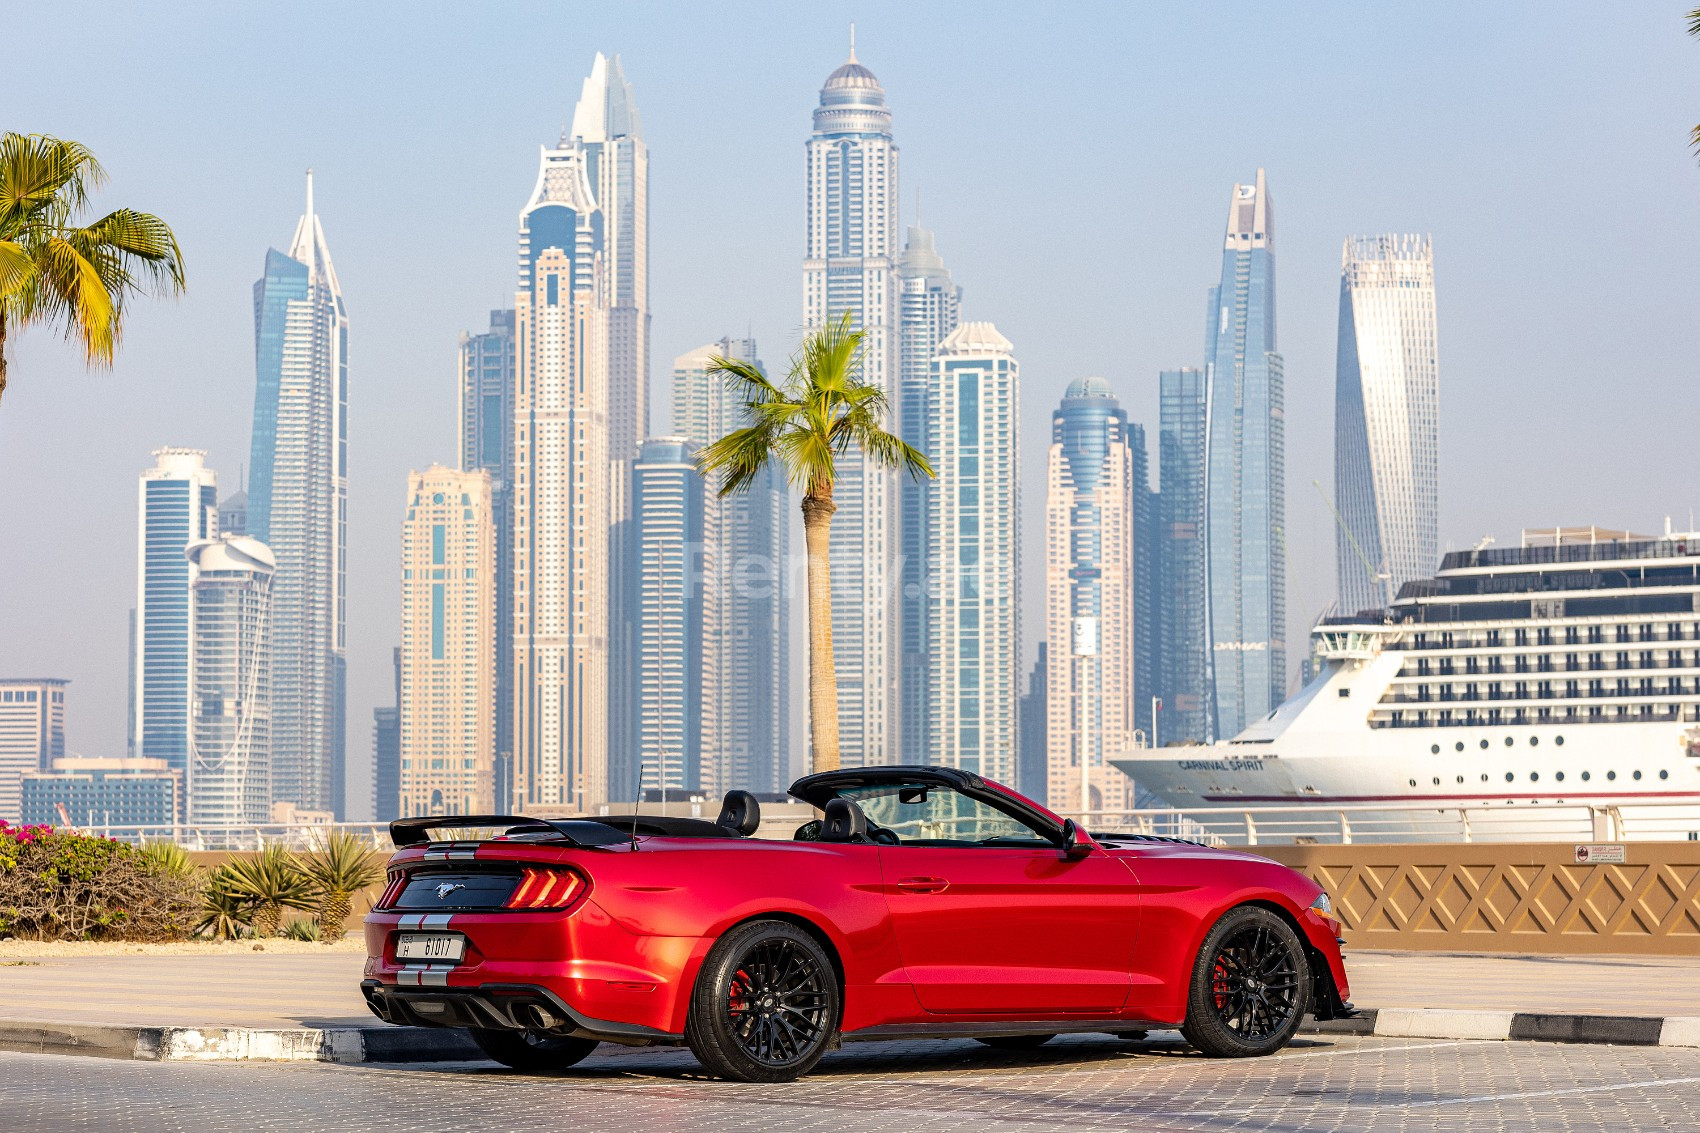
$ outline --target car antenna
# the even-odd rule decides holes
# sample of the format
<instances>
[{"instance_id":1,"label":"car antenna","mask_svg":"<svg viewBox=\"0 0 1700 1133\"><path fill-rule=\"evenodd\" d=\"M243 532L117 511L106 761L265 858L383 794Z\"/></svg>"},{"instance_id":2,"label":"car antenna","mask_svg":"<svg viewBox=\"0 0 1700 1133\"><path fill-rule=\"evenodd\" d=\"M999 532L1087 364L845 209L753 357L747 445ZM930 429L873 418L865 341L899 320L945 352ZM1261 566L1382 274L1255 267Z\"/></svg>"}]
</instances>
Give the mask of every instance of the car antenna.
<instances>
[{"instance_id":1,"label":"car antenna","mask_svg":"<svg viewBox=\"0 0 1700 1133\"><path fill-rule=\"evenodd\" d=\"M630 835L631 852L636 852L638 848L637 831L639 819L639 810L643 788L643 781L644 763L640 757L638 789L635 796Z\"/></svg>"}]
</instances>

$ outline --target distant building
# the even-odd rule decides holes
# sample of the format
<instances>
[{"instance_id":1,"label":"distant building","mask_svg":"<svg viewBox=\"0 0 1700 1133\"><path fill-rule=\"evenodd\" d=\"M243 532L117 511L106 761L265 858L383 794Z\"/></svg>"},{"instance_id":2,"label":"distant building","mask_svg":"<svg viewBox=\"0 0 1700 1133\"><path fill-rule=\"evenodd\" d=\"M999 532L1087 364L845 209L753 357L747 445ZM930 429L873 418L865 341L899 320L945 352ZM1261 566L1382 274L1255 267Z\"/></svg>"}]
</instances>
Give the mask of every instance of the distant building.
<instances>
[{"instance_id":1,"label":"distant building","mask_svg":"<svg viewBox=\"0 0 1700 1133\"><path fill-rule=\"evenodd\" d=\"M1019 710L1020 732L1019 769L1015 786L1023 794L1035 799L1046 798L1048 772L1046 751L1047 739L1047 694L1048 644L1041 640L1038 644L1037 658L1028 678L1027 688L1020 700Z\"/></svg>"},{"instance_id":2,"label":"distant building","mask_svg":"<svg viewBox=\"0 0 1700 1133\"><path fill-rule=\"evenodd\" d=\"M855 58L853 44L849 59L829 75L821 90L805 152L807 194L804 271L804 327L815 330L850 314L852 325L865 333L860 355L861 379L895 398L898 361L898 150L891 133L892 114L876 76ZM901 552L896 473L868 462L855 447L839 458L830 541L833 570L831 604L832 640L838 688L840 757L844 767L895 763L902 740L900 717L901 613L896 573Z\"/></svg>"},{"instance_id":3,"label":"distant building","mask_svg":"<svg viewBox=\"0 0 1700 1133\"><path fill-rule=\"evenodd\" d=\"M515 321L516 356L514 506L513 735L517 800L525 807L580 811L607 800L610 720L610 635L620 628L610 620L611 529L625 503L614 495L624 476L609 445L608 296L601 270L609 225L594 196L588 156L582 147L564 137L558 147L542 149L535 188L520 214L519 273Z\"/></svg>"},{"instance_id":4,"label":"distant building","mask_svg":"<svg viewBox=\"0 0 1700 1133\"><path fill-rule=\"evenodd\" d=\"M1205 562L1205 471L1207 390L1203 370L1184 368L1160 373L1158 576L1161 644L1157 689L1163 703L1154 723L1156 745L1209 740L1208 689L1208 634Z\"/></svg>"},{"instance_id":5,"label":"distant building","mask_svg":"<svg viewBox=\"0 0 1700 1133\"><path fill-rule=\"evenodd\" d=\"M1336 534L1339 613L1346 615L1390 605L1404 582L1430 577L1440 561L1438 491L1438 360L1432 244L1426 235L1348 237L1342 251L1336 386L1335 500L1342 522Z\"/></svg>"},{"instance_id":6,"label":"distant building","mask_svg":"<svg viewBox=\"0 0 1700 1133\"><path fill-rule=\"evenodd\" d=\"M277 564L272 596L272 785L274 799L306 809L343 812L345 806L348 404L348 315L314 202L312 175L308 172L306 206L287 253L269 249L262 278L254 284L256 383L245 531L271 548Z\"/></svg>"},{"instance_id":7,"label":"distant building","mask_svg":"<svg viewBox=\"0 0 1700 1133\"><path fill-rule=\"evenodd\" d=\"M705 592L702 556L705 481L694 465L694 447L686 437L664 437L645 441L634 469L632 562L641 581L636 610L635 692L638 787L696 791L701 789L703 720L703 617Z\"/></svg>"},{"instance_id":8,"label":"distant building","mask_svg":"<svg viewBox=\"0 0 1700 1133\"><path fill-rule=\"evenodd\" d=\"M1275 264L1272 201L1261 169L1254 183L1234 186L1225 234L1220 281L1210 292L1205 373L1209 388L1205 520L1213 735L1227 740L1267 714L1283 699L1286 687L1285 478L1283 362L1276 350Z\"/></svg>"},{"instance_id":9,"label":"distant building","mask_svg":"<svg viewBox=\"0 0 1700 1133\"><path fill-rule=\"evenodd\" d=\"M218 531L223 534L242 535L247 534L248 513L247 496L245 491L239 490L218 504Z\"/></svg>"},{"instance_id":10,"label":"distant building","mask_svg":"<svg viewBox=\"0 0 1700 1133\"><path fill-rule=\"evenodd\" d=\"M919 451L927 451L931 365L943 342L959 324L962 294L936 250L933 233L916 225L908 227L906 246L897 259L899 298L899 342L898 387L895 397L901 438ZM928 548L926 510L930 484L905 476L899 478L901 653L900 680L901 762L924 764L932 762L928 746L927 691L928 658L927 623Z\"/></svg>"},{"instance_id":11,"label":"distant building","mask_svg":"<svg viewBox=\"0 0 1700 1133\"><path fill-rule=\"evenodd\" d=\"M216 539L191 544L186 555L194 570L192 590L193 671L192 678L193 732L186 793L188 821L198 825L265 823L271 804L271 650L272 589L276 563L268 547L251 537L223 535Z\"/></svg>"},{"instance_id":12,"label":"distant building","mask_svg":"<svg viewBox=\"0 0 1700 1133\"><path fill-rule=\"evenodd\" d=\"M511 766L513 745L513 545L514 396L516 379L514 311L491 310L487 332L460 335L459 354L460 429L459 466L462 471L482 470L490 474L496 565L493 637L497 645L495 692L489 709L492 713L497 763Z\"/></svg>"},{"instance_id":13,"label":"distant building","mask_svg":"<svg viewBox=\"0 0 1700 1133\"><path fill-rule=\"evenodd\" d=\"M717 794L733 788L762 792L782 792L791 779L789 699L789 535L793 512L783 469L771 462L748 489L721 498L717 473L704 482L702 565L704 580L702 683L702 790ZM677 357L673 371L673 427L699 448L746 424L744 401L721 375L708 372L712 357L741 360L762 369L755 341L727 337Z\"/></svg>"},{"instance_id":14,"label":"distant building","mask_svg":"<svg viewBox=\"0 0 1700 1133\"><path fill-rule=\"evenodd\" d=\"M162 759L136 758L63 757L54 759L49 770L26 773L22 781L22 823L70 826L86 827L150 825L167 826L180 820L183 777L181 771Z\"/></svg>"},{"instance_id":15,"label":"distant building","mask_svg":"<svg viewBox=\"0 0 1700 1133\"><path fill-rule=\"evenodd\" d=\"M397 646L392 652L394 679L394 700L391 706L381 706L374 709L373 767L374 771L374 819L386 823L400 817L400 772L401 750L400 713L401 689L401 649ZM505 806L499 752L495 799L498 810ZM498 660L504 651L497 649Z\"/></svg>"},{"instance_id":16,"label":"distant building","mask_svg":"<svg viewBox=\"0 0 1700 1133\"><path fill-rule=\"evenodd\" d=\"M64 725L66 678L13 678L0 680L0 819L16 822L21 814L21 777L26 774L47 770L54 759L64 756Z\"/></svg>"},{"instance_id":17,"label":"distant building","mask_svg":"<svg viewBox=\"0 0 1700 1133\"><path fill-rule=\"evenodd\" d=\"M484 471L464 472L436 466L409 475L407 508L402 534L402 665L400 711L401 742L399 810L408 815L488 814L493 810L494 722L489 710L495 683L495 647L493 618L495 559L490 476Z\"/></svg>"},{"instance_id":18,"label":"distant building","mask_svg":"<svg viewBox=\"0 0 1700 1133\"><path fill-rule=\"evenodd\" d=\"M1071 383L1054 417L1047 469L1045 542L1048 658L1047 673L1047 799L1053 810L1120 810L1131 798L1131 783L1108 762L1136 744L1134 593L1136 553L1134 535L1135 462L1126 415L1102 378L1085 378Z\"/></svg>"},{"instance_id":19,"label":"distant building","mask_svg":"<svg viewBox=\"0 0 1700 1133\"><path fill-rule=\"evenodd\" d=\"M931 364L926 448L938 473L926 492L926 560L934 566L927 593L926 763L955 767L1007 783L1016 779L1019 749L1020 645L1019 369L1010 344L990 322L966 322L945 338Z\"/></svg>"},{"instance_id":20,"label":"distant building","mask_svg":"<svg viewBox=\"0 0 1700 1133\"><path fill-rule=\"evenodd\" d=\"M163 448L155 452L156 465L141 475L138 496L138 547L135 735L138 756L162 761L186 777L192 733L191 680L193 660L191 598L194 566L185 553L190 544L217 536L217 475L205 466L202 450Z\"/></svg>"}]
</instances>

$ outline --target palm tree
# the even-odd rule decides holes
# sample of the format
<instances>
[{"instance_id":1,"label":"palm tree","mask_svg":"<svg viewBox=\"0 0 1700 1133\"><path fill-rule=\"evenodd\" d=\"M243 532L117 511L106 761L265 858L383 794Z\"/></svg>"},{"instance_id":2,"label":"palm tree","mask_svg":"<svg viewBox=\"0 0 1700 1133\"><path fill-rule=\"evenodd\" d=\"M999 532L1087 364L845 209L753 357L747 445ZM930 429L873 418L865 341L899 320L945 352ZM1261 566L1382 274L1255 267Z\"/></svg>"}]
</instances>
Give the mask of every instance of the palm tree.
<instances>
[{"instance_id":1,"label":"palm tree","mask_svg":"<svg viewBox=\"0 0 1700 1133\"><path fill-rule=\"evenodd\" d=\"M293 855L279 844L265 845L254 857L235 859L228 863L228 891L252 907L252 922L256 936L269 937L277 935L286 909L309 911L314 907L314 887Z\"/></svg>"},{"instance_id":2,"label":"palm tree","mask_svg":"<svg viewBox=\"0 0 1700 1133\"><path fill-rule=\"evenodd\" d=\"M344 934L346 922L352 910L352 897L383 875L383 869L371 846L350 832L333 832L299 864L319 901L317 920L320 937L328 943L340 940Z\"/></svg>"},{"instance_id":3,"label":"palm tree","mask_svg":"<svg viewBox=\"0 0 1700 1133\"><path fill-rule=\"evenodd\" d=\"M85 145L48 136L0 133L0 397L6 386L5 342L9 330L39 322L57 326L67 339L79 340L90 365L110 365L120 336L124 304L130 295L144 292L181 293L185 281L182 257L172 230L158 216L121 208L83 227L76 223L91 190L105 182L105 172Z\"/></svg>"},{"instance_id":4,"label":"palm tree","mask_svg":"<svg viewBox=\"0 0 1700 1133\"><path fill-rule=\"evenodd\" d=\"M697 457L702 472L721 472L720 496L747 489L770 460L779 462L792 486L801 488L806 551L809 624L809 698L813 771L819 772L839 767L838 708L831 630L829 536L840 460L854 450L869 464L900 468L916 478L935 475L926 456L880 426L888 408L884 391L860 380L860 351L865 335L846 313L838 322L808 333L792 360L787 378L777 387L753 364L723 357L711 358L708 372L721 374L744 397L749 424L707 445Z\"/></svg>"}]
</instances>

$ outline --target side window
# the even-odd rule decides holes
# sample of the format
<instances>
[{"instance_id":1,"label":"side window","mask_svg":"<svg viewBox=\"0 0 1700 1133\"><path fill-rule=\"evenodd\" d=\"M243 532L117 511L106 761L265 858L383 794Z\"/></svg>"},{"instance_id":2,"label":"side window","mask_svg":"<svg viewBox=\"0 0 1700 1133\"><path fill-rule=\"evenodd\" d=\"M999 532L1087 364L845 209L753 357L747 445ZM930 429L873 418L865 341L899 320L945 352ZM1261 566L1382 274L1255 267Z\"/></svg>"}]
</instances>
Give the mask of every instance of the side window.
<instances>
[{"instance_id":1,"label":"side window","mask_svg":"<svg viewBox=\"0 0 1700 1133\"><path fill-rule=\"evenodd\" d=\"M998 809L948 788L929 784L886 785L852 788L839 792L859 803L872 828L889 831L898 844L936 846L1051 846L1050 841L1032 827Z\"/></svg>"}]
</instances>

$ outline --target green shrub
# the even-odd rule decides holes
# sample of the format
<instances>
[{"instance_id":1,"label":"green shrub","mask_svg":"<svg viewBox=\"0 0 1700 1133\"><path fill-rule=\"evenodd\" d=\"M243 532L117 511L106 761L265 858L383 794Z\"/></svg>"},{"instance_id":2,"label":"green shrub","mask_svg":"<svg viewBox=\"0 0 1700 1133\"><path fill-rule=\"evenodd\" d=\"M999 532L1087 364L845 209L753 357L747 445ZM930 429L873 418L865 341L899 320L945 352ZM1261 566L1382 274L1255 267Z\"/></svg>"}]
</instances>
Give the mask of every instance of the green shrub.
<instances>
[{"instance_id":1,"label":"green shrub","mask_svg":"<svg viewBox=\"0 0 1700 1133\"><path fill-rule=\"evenodd\" d=\"M178 872L159 852L151 856L126 843L39 826L14 828L0 821L0 935L42 940L104 939L134 941L182 940L190 933L201 898L202 881L195 871Z\"/></svg>"},{"instance_id":2,"label":"green shrub","mask_svg":"<svg viewBox=\"0 0 1700 1133\"><path fill-rule=\"evenodd\" d=\"M236 939L251 931L254 908L252 902L239 891L231 867L227 864L212 872L203 891L200 918L195 927L197 933L210 936L216 940Z\"/></svg>"},{"instance_id":3,"label":"green shrub","mask_svg":"<svg viewBox=\"0 0 1700 1133\"><path fill-rule=\"evenodd\" d=\"M266 845L254 857L235 860L228 865L232 890L252 906L252 923L256 936L270 937L278 934L286 910L312 911L316 903L312 884L293 855L280 845Z\"/></svg>"},{"instance_id":4,"label":"green shrub","mask_svg":"<svg viewBox=\"0 0 1700 1133\"><path fill-rule=\"evenodd\" d=\"M370 844L350 833L333 831L323 842L307 855L301 864L302 871L309 880L318 902L317 919L323 937L328 943L339 940L344 936L346 923L352 912L353 896L383 876L383 862Z\"/></svg>"},{"instance_id":5,"label":"green shrub","mask_svg":"<svg viewBox=\"0 0 1700 1133\"><path fill-rule=\"evenodd\" d=\"M296 941L315 942L321 939L320 927L316 920L303 918L291 921L284 928L281 934L283 938Z\"/></svg>"}]
</instances>

